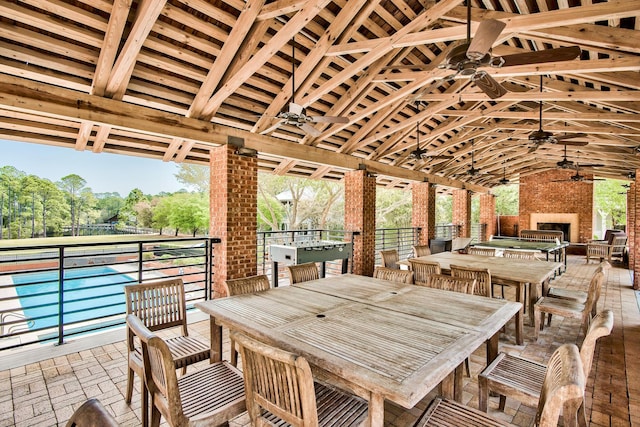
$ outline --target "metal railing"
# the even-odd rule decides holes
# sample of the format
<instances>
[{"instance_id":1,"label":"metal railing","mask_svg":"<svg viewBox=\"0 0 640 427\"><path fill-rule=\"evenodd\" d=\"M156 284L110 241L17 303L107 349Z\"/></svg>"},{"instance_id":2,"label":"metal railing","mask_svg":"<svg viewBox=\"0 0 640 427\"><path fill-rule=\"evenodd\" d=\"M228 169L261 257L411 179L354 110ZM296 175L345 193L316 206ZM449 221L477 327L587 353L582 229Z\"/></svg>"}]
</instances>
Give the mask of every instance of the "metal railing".
<instances>
[{"instance_id":1,"label":"metal railing","mask_svg":"<svg viewBox=\"0 0 640 427\"><path fill-rule=\"evenodd\" d=\"M136 240L124 238L117 242L109 242L0 248L0 351L38 342L54 341L60 345L71 336L104 330L124 323L125 305L123 286L161 278L181 277L185 284L187 306L191 307L195 302L207 299L211 294L213 245L221 240L214 238L173 238Z\"/></svg>"},{"instance_id":2,"label":"metal railing","mask_svg":"<svg viewBox=\"0 0 640 427\"><path fill-rule=\"evenodd\" d=\"M421 231L421 227L417 227L413 228L376 229L375 240L375 249L376 247L375 261L376 265L383 265L380 255L380 250L396 249L400 260L409 258L412 253L412 246L418 244Z\"/></svg>"}]
</instances>

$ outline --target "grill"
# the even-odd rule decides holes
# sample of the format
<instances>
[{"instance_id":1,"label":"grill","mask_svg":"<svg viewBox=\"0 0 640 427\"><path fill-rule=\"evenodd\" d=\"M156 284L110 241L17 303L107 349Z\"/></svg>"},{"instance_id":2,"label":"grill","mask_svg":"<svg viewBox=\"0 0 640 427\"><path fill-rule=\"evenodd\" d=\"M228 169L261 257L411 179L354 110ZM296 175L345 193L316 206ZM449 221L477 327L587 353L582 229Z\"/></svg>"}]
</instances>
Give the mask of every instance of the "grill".
<instances>
[{"instance_id":1,"label":"grill","mask_svg":"<svg viewBox=\"0 0 640 427\"><path fill-rule=\"evenodd\" d=\"M326 267L326 261L338 260L342 259L342 273L346 275L348 266L348 260L352 254L352 242L320 240L321 241L315 241L293 242L289 244L278 244L270 245L270 255L272 263L272 283L275 288L278 283L278 263L281 262L287 265L301 264L311 262L321 262L321 269L320 273L321 277L325 277Z\"/></svg>"}]
</instances>

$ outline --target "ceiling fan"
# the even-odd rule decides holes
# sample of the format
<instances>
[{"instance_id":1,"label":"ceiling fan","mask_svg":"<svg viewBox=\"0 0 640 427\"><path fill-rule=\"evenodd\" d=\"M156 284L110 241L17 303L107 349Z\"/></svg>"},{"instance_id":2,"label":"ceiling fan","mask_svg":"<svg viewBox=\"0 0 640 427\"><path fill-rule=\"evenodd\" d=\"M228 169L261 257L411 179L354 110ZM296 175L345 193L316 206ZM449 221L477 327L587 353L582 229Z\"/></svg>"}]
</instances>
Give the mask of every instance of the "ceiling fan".
<instances>
[{"instance_id":1,"label":"ceiling fan","mask_svg":"<svg viewBox=\"0 0 640 427\"><path fill-rule=\"evenodd\" d=\"M347 117L307 115L305 108L295 102L295 36L292 40L292 93L291 100L288 105L288 110L280 112L276 117L281 120L269 128L262 133L269 133L281 125L297 126L310 136L316 137L320 136L320 132L309 123L350 123Z\"/></svg>"},{"instance_id":2,"label":"ceiling fan","mask_svg":"<svg viewBox=\"0 0 640 427\"><path fill-rule=\"evenodd\" d=\"M582 50L577 46L551 49L494 57L491 53L491 48L498 38L506 25L503 21L491 19L482 21L472 40L470 35L471 21L471 9L470 0L467 0L467 35L466 42L455 46L448 53L443 63L438 67L454 70L455 74L446 78L448 80L460 76L469 77L475 85L492 99L499 98L507 93L506 89L485 71L478 69L482 67L489 66L496 68L511 66L572 60L578 57Z\"/></svg>"},{"instance_id":3,"label":"ceiling fan","mask_svg":"<svg viewBox=\"0 0 640 427\"><path fill-rule=\"evenodd\" d=\"M588 135L584 133L578 133L555 136L553 133L543 130L542 125L542 101L539 101L539 129L532 132L528 137L528 141L534 145L528 152L533 152L541 145L545 143L556 144L560 143L565 145L565 154L566 152L566 145L583 146L589 143L585 141L569 141L570 139L577 138L583 138ZM541 74L540 79L540 93L543 89L543 77Z\"/></svg>"},{"instance_id":4,"label":"ceiling fan","mask_svg":"<svg viewBox=\"0 0 640 427\"><path fill-rule=\"evenodd\" d=\"M563 142L564 146L564 150L563 159L555 164L561 169L573 169L579 167L603 167L605 164L583 164L579 165L572 161L567 158L567 144Z\"/></svg>"},{"instance_id":5,"label":"ceiling fan","mask_svg":"<svg viewBox=\"0 0 640 427\"><path fill-rule=\"evenodd\" d=\"M417 139L416 149L410 152L410 157L416 159L428 159L426 158L435 159L453 159L455 156L447 155L431 154L424 148L420 148L420 122L417 122L416 127L416 141Z\"/></svg>"},{"instance_id":6,"label":"ceiling fan","mask_svg":"<svg viewBox=\"0 0 640 427\"><path fill-rule=\"evenodd\" d=\"M579 170L580 165L576 163L576 174L571 176L569 179L558 180L554 180L551 182L577 182L592 183L596 181L603 181L606 179L596 178L588 178L582 175L580 175Z\"/></svg>"},{"instance_id":7,"label":"ceiling fan","mask_svg":"<svg viewBox=\"0 0 640 427\"><path fill-rule=\"evenodd\" d=\"M508 179L506 177L506 167L503 167L503 174L502 178L498 181L499 185L508 185L513 183Z\"/></svg>"}]
</instances>

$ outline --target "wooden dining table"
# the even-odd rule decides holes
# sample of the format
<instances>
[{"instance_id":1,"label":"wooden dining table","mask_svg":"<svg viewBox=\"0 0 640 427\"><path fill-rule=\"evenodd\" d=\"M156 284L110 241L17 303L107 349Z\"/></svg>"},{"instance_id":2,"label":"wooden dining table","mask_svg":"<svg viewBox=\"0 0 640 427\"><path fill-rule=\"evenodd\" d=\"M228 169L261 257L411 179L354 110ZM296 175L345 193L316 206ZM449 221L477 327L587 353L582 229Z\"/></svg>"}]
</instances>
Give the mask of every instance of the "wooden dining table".
<instances>
[{"instance_id":1,"label":"wooden dining table","mask_svg":"<svg viewBox=\"0 0 640 427\"><path fill-rule=\"evenodd\" d=\"M491 361L497 356L499 331L522 308L519 303L386 281L364 276L346 274L272 289L258 293L223 298L197 303L196 307L210 315L212 349L220 360L222 352L222 326L241 332L267 343L305 357L313 368L315 377L352 391L369 401L369 425L384 426L384 399L410 409L441 383L443 394L460 400L462 395L462 362L485 342L487 346L487 361Z\"/></svg>"},{"instance_id":2,"label":"wooden dining table","mask_svg":"<svg viewBox=\"0 0 640 427\"><path fill-rule=\"evenodd\" d=\"M539 296L546 294L549 282L563 265L561 262L557 262L537 260L526 260L478 255L462 254L454 252L443 252L421 257L417 259L438 262L442 270L446 274L450 273L450 264L474 268L488 268L491 274L492 282L515 288L516 301L528 304L528 309L530 325L534 325L533 312L533 307ZM523 310L516 315L516 343L521 346L524 342L523 335ZM529 283L530 289L528 301L525 302L525 287ZM399 261L400 265L406 266L410 265L408 261Z\"/></svg>"}]
</instances>

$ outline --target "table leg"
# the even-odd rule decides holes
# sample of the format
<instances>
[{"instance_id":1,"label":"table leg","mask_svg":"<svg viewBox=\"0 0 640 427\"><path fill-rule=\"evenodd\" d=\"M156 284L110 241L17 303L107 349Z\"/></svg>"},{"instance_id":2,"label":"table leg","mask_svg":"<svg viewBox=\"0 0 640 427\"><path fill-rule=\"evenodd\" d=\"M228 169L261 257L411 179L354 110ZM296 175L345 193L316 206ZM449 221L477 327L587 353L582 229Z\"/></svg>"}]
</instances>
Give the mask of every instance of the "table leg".
<instances>
[{"instance_id":1,"label":"table leg","mask_svg":"<svg viewBox=\"0 0 640 427\"><path fill-rule=\"evenodd\" d=\"M516 341L517 345L523 345L523 331L524 305L526 304L524 294L525 294L524 290L527 283L518 283L516 287L516 301L521 303L521 306L519 310L515 315L516 319Z\"/></svg>"},{"instance_id":2,"label":"table leg","mask_svg":"<svg viewBox=\"0 0 640 427\"><path fill-rule=\"evenodd\" d=\"M488 341L487 339L486 344L487 366L491 364L498 354L499 332L498 330Z\"/></svg>"},{"instance_id":3,"label":"table leg","mask_svg":"<svg viewBox=\"0 0 640 427\"><path fill-rule=\"evenodd\" d=\"M272 261L272 287L278 287L278 264L276 261Z\"/></svg>"},{"instance_id":4,"label":"table leg","mask_svg":"<svg viewBox=\"0 0 640 427\"><path fill-rule=\"evenodd\" d=\"M222 360L222 327L216 324L214 316L210 316L210 340L211 348L210 361L211 363L218 362Z\"/></svg>"},{"instance_id":5,"label":"table leg","mask_svg":"<svg viewBox=\"0 0 640 427\"><path fill-rule=\"evenodd\" d=\"M532 325L534 324L534 307L535 303L541 295L544 295L544 285L540 283L530 283L530 298L528 302L529 306L529 324Z\"/></svg>"},{"instance_id":6,"label":"table leg","mask_svg":"<svg viewBox=\"0 0 640 427\"><path fill-rule=\"evenodd\" d=\"M456 369L447 375L442 381L440 385L440 394L444 397L449 399L453 399L455 394L455 382L456 384L455 375Z\"/></svg>"},{"instance_id":7,"label":"table leg","mask_svg":"<svg viewBox=\"0 0 640 427\"><path fill-rule=\"evenodd\" d=\"M371 393L371 396L369 400L369 427L383 427L384 423L384 399L381 394L375 393Z\"/></svg>"}]
</instances>

